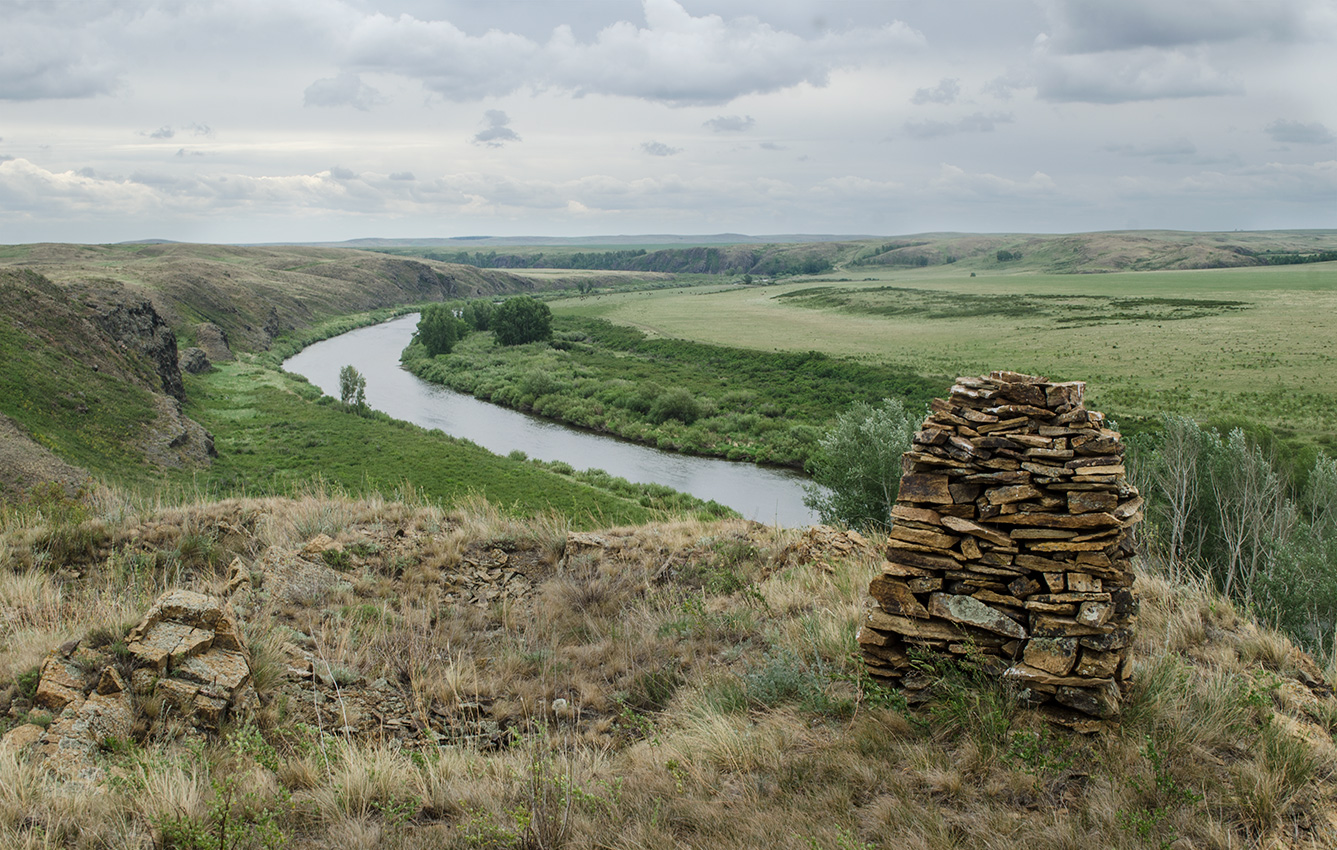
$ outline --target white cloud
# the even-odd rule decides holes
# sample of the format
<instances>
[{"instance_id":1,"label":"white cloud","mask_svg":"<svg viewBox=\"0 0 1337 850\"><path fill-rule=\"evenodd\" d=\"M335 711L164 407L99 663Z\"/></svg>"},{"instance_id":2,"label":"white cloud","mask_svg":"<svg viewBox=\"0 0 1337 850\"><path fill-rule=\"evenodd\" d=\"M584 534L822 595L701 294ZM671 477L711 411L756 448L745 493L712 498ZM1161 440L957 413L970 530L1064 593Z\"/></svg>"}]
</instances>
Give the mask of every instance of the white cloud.
<instances>
[{"instance_id":1,"label":"white cloud","mask_svg":"<svg viewBox=\"0 0 1337 850\"><path fill-rule=\"evenodd\" d=\"M932 88L918 88L910 101L916 105L935 104L949 104L955 102L961 91L958 78L943 78L938 85Z\"/></svg>"},{"instance_id":2,"label":"white cloud","mask_svg":"<svg viewBox=\"0 0 1337 850\"><path fill-rule=\"evenodd\" d=\"M1273 140L1281 143L1302 144L1330 144L1337 140L1333 133L1324 125L1318 122L1308 123L1278 119L1267 126L1265 130Z\"/></svg>"},{"instance_id":3,"label":"white cloud","mask_svg":"<svg viewBox=\"0 0 1337 850\"><path fill-rule=\"evenodd\" d=\"M994 113L986 114L977 112L953 122L937 121L907 121L904 126L905 132L914 138L926 139L963 133L978 133L991 132L1000 124L1012 123L1014 119L1011 113Z\"/></svg>"},{"instance_id":4,"label":"white cloud","mask_svg":"<svg viewBox=\"0 0 1337 850\"><path fill-rule=\"evenodd\" d=\"M378 90L362 81L358 74L344 72L335 77L319 79L309 85L304 92L304 106L328 107L349 106L365 112L375 105L384 103L385 99Z\"/></svg>"},{"instance_id":5,"label":"white cloud","mask_svg":"<svg viewBox=\"0 0 1337 850\"><path fill-rule=\"evenodd\" d=\"M511 120L505 112L500 110L487 110L484 115L485 128L477 133L472 140L475 144L484 145L490 147L500 147L509 142L516 142L521 141L521 137L513 130L509 126Z\"/></svg>"},{"instance_id":6,"label":"white cloud","mask_svg":"<svg viewBox=\"0 0 1337 850\"><path fill-rule=\"evenodd\" d=\"M652 156L661 157L665 157L672 156L681 152L681 148L672 147L666 144L656 141L649 141L642 143L641 147L644 152Z\"/></svg>"},{"instance_id":7,"label":"white cloud","mask_svg":"<svg viewBox=\"0 0 1337 850\"><path fill-rule=\"evenodd\" d=\"M496 29L474 36L445 21L425 21L409 16L370 15L355 27L348 40L344 61L352 68L394 73L418 79L430 90L450 100L462 101L509 94L524 88L539 91L552 87L580 95L601 94L643 98L678 106L726 103L745 94L774 92L801 84L824 86L833 70L873 63L923 44L923 36L899 20L878 28L825 32L814 39L777 29L753 17L724 18L715 14L692 16L675 0L643 0L644 26L621 20L599 30L592 40L580 41L570 26L558 26L546 43Z\"/></svg>"}]
</instances>

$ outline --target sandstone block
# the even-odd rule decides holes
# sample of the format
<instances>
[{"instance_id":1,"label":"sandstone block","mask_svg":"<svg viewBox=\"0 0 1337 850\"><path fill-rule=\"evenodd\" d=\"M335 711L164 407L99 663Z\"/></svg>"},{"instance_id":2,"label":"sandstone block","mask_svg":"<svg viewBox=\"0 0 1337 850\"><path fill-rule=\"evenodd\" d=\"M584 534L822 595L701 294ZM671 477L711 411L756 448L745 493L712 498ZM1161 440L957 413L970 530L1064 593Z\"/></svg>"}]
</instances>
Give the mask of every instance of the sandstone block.
<instances>
[{"instance_id":1,"label":"sandstone block","mask_svg":"<svg viewBox=\"0 0 1337 850\"><path fill-rule=\"evenodd\" d=\"M1026 630L1014 620L969 596L935 593L930 596L928 610L931 615L961 624L970 625L1012 638L1027 638Z\"/></svg>"},{"instance_id":2,"label":"sandstone block","mask_svg":"<svg viewBox=\"0 0 1337 850\"><path fill-rule=\"evenodd\" d=\"M1023 660L1026 664L1059 677L1065 677L1071 672L1077 660L1079 646L1076 638L1033 638L1024 645Z\"/></svg>"},{"instance_id":3,"label":"sandstone block","mask_svg":"<svg viewBox=\"0 0 1337 850\"><path fill-rule=\"evenodd\" d=\"M949 487L949 478L945 475L923 474L910 474L901 477L898 499L918 503L941 504L952 504L953 500Z\"/></svg>"},{"instance_id":4,"label":"sandstone block","mask_svg":"<svg viewBox=\"0 0 1337 850\"><path fill-rule=\"evenodd\" d=\"M78 668L56 657L48 657L43 663L40 669L40 677L34 700L39 705L50 709L54 712L59 712L72 702L77 702L83 700L83 683Z\"/></svg>"},{"instance_id":5,"label":"sandstone block","mask_svg":"<svg viewBox=\"0 0 1337 850\"><path fill-rule=\"evenodd\" d=\"M916 598L904 581L885 576L874 577L870 585L870 593L886 613L922 619L929 619L929 613Z\"/></svg>"}]
</instances>

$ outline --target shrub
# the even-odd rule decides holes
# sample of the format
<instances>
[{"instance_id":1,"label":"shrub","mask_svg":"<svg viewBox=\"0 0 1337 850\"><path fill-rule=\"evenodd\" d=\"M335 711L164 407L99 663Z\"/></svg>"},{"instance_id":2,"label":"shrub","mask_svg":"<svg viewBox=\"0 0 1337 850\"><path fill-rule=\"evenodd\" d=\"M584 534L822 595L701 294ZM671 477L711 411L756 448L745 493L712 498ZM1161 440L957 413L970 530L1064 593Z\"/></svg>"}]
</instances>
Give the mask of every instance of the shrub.
<instances>
[{"instance_id":1,"label":"shrub","mask_svg":"<svg viewBox=\"0 0 1337 850\"><path fill-rule=\"evenodd\" d=\"M508 299L492 311L490 325L498 342L503 345L509 346L550 339L552 335L552 319L551 312L547 305L529 296L516 296Z\"/></svg>"},{"instance_id":2,"label":"shrub","mask_svg":"<svg viewBox=\"0 0 1337 850\"><path fill-rule=\"evenodd\" d=\"M695 397L686 389L679 387L667 391L654 400L650 407L649 414L651 420L656 424L661 424L669 419L675 419L685 424L692 424L701 415L701 406Z\"/></svg>"},{"instance_id":3,"label":"shrub","mask_svg":"<svg viewBox=\"0 0 1337 850\"><path fill-rule=\"evenodd\" d=\"M908 449L921 417L908 413L897 399L884 399L879 406L859 402L839 416L833 427L819 440L811 462L814 485L810 486L804 499L806 505L818 512L824 522L844 524L851 527L885 529L890 526L890 511L896 499L901 471L901 456Z\"/></svg>"},{"instance_id":4,"label":"shrub","mask_svg":"<svg viewBox=\"0 0 1337 850\"><path fill-rule=\"evenodd\" d=\"M429 305L422 311L415 336L415 341L424 346L430 356L450 353L456 343L467 334L469 327L464 321L456 316L453 308L443 304Z\"/></svg>"}]
</instances>

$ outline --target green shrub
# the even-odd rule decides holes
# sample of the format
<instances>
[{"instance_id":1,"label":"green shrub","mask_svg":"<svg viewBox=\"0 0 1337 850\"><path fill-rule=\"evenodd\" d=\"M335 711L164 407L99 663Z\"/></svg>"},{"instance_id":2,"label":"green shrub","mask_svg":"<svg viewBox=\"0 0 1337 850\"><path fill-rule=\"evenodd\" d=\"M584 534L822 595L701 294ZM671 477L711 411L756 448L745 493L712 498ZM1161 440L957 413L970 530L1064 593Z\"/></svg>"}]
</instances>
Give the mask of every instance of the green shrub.
<instances>
[{"instance_id":1,"label":"green shrub","mask_svg":"<svg viewBox=\"0 0 1337 850\"><path fill-rule=\"evenodd\" d=\"M811 462L814 484L808 488L804 503L819 513L823 521L858 528L884 529L890 526L890 512L898 494L902 455L908 449L922 417L908 413L900 400L887 398L877 406L863 402L854 405L839 417L833 427L819 440Z\"/></svg>"}]
</instances>

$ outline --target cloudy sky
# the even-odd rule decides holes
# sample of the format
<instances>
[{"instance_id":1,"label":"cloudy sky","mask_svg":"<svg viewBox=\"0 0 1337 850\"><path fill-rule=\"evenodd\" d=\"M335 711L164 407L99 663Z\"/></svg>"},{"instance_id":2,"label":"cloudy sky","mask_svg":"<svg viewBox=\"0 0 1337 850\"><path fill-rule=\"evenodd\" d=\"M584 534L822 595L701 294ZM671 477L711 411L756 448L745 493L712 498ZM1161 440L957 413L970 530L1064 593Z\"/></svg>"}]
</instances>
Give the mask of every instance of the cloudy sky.
<instances>
[{"instance_id":1,"label":"cloudy sky","mask_svg":"<svg viewBox=\"0 0 1337 850\"><path fill-rule=\"evenodd\" d=\"M743 232L897 234L940 230L1057 232L1133 228L1213 229L1337 228L1337 0L448 0L0 0L0 243L42 241L101 242L160 237L204 243L393 237Z\"/></svg>"}]
</instances>

